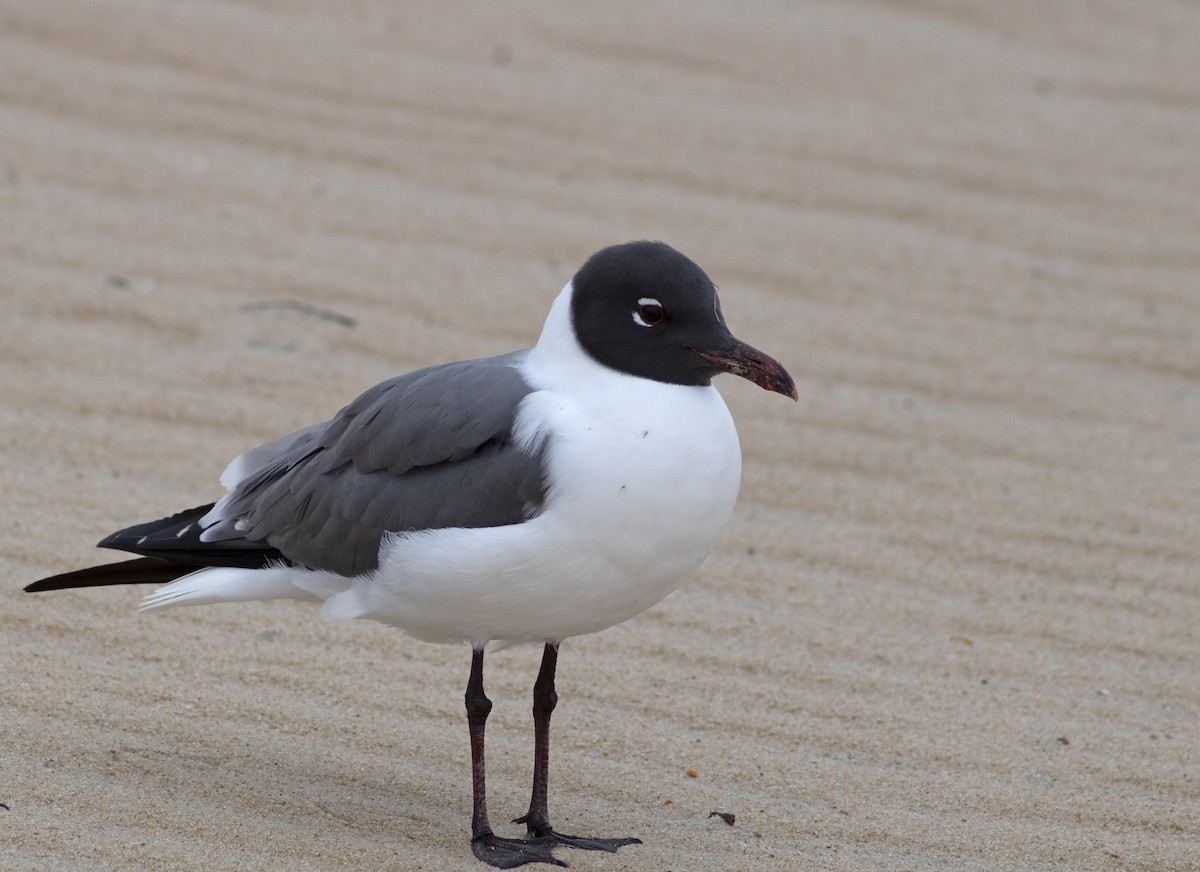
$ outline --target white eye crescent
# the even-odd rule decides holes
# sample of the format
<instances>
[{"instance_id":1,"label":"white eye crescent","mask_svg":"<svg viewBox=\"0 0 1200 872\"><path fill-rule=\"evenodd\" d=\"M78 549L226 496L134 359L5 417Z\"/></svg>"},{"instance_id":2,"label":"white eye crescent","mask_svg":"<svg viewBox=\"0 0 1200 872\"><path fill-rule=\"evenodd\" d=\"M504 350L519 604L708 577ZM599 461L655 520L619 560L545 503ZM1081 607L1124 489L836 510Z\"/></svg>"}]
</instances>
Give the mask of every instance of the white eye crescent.
<instances>
[{"instance_id":1,"label":"white eye crescent","mask_svg":"<svg viewBox=\"0 0 1200 872\"><path fill-rule=\"evenodd\" d=\"M656 298L639 298L638 303L638 308L632 311L632 318L639 327L652 328L664 324L667 320L666 310Z\"/></svg>"}]
</instances>

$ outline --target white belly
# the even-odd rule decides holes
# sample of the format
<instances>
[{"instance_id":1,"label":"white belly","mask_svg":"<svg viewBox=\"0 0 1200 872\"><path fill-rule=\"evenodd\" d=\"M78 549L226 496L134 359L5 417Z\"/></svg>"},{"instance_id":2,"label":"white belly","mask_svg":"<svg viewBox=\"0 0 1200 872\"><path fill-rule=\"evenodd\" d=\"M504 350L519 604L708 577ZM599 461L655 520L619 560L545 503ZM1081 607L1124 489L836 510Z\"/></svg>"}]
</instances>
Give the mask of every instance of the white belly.
<instances>
[{"instance_id":1,"label":"white belly","mask_svg":"<svg viewBox=\"0 0 1200 872\"><path fill-rule=\"evenodd\" d=\"M698 567L731 514L740 479L740 451L732 419L716 389L676 386L610 373L605 377L623 380L619 390L584 392L573 400L554 390L535 391L523 404L519 422L529 438L547 438L549 494L540 516L519 525L482 529L446 529L399 536L382 549L379 572L329 602L331 617L366 617L393 625L428 641L539 642L598 631L628 619L660 601ZM620 397L619 408L601 398Z\"/></svg>"}]
</instances>

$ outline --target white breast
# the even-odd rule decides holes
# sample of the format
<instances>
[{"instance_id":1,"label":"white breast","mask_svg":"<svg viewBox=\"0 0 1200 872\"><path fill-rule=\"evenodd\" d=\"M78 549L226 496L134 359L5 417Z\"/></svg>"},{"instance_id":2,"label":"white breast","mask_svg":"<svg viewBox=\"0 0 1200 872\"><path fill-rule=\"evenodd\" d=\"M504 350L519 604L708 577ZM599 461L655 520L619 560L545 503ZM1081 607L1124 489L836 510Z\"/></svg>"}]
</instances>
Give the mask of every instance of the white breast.
<instances>
[{"instance_id":1,"label":"white breast","mask_svg":"<svg viewBox=\"0 0 1200 872\"><path fill-rule=\"evenodd\" d=\"M671 385L621 374L595 363L579 348L567 324L553 324L567 316L568 287L554 305L541 339L522 364L523 374L537 389L523 401L517 420L518 436L531 442L546 439L549 491L541 514L526 523L498 528L437 530L397 536L382 549L379 572L326 603L332 617L373 617L427 641L538 642L598 631L632 617L661 600L687 578L702 561L731 514L740 479L740 449L731 416L715 388Z\"/></svg>"}]
</instances>

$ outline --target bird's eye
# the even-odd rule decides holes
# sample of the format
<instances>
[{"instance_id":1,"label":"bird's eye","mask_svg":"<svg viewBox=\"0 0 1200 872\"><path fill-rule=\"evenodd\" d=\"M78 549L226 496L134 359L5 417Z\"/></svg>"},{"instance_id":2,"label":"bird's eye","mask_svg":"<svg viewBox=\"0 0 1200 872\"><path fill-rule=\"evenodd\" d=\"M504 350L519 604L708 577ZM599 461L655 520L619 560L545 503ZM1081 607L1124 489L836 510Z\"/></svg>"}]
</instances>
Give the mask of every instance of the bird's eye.
<instances>
[{"instance_id":1,"label":"bird's eye","mask_svg":"<svg viewBox=\"0 0 1200 872\"><path fill-rule=\"evenodd\" d=\"M632 312L633 321L639 326L648 328L657 326L666 322L667 318L665 309L657 299L651 298L640 298L638 302L638 308Z\"/></svg>"}]
</instances>

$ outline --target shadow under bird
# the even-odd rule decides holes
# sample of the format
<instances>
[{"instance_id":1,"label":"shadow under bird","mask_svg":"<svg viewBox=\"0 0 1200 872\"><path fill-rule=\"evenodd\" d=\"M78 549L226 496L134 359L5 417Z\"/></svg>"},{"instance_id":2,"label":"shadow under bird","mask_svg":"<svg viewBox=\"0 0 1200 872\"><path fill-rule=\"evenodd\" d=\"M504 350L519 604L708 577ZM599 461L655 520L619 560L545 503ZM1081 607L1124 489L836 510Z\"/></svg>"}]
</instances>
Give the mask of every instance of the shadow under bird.
<instances>
[{"instance_id":1,"label":"shadow under bird","mask_svg":"<svg viewBox=\"0 0 1200 872\"><path fill-rule=\"evenodd\" d=\"M116 532L98 544L141 557L43 579L25 588L32 592L115 584L166 583L143 599L142 609L252 600L291 599L322 604L322 617L333 620L365 618L391 625L422 641L471 644L473 657L465 696L473 777L472 849L479 860L503 869L534 862L566 866L551 853L557 846L612 852L639 839L572 836L552 828L547 805L550 716L556 705L555 670L561 640L611 627L660 602L698 567L731 514L740 482L741 454L734 423L711 378L726 371L795 400L794 381L777 361L735 338L726 326L714 284L699 266L664 243L640 241L604 248L586 262L554 301L536 346L495 357L444 364L389 379L365 392L330 419L249 451L234 460L219 479L228 492L216 502ZM489 645L544 644L541 667L533 688L534 754L532 793L524 838L499 838L489 823L485 793L484 732L491 705L483 686L484 652Z\"/></svg>"}]
</instances>

